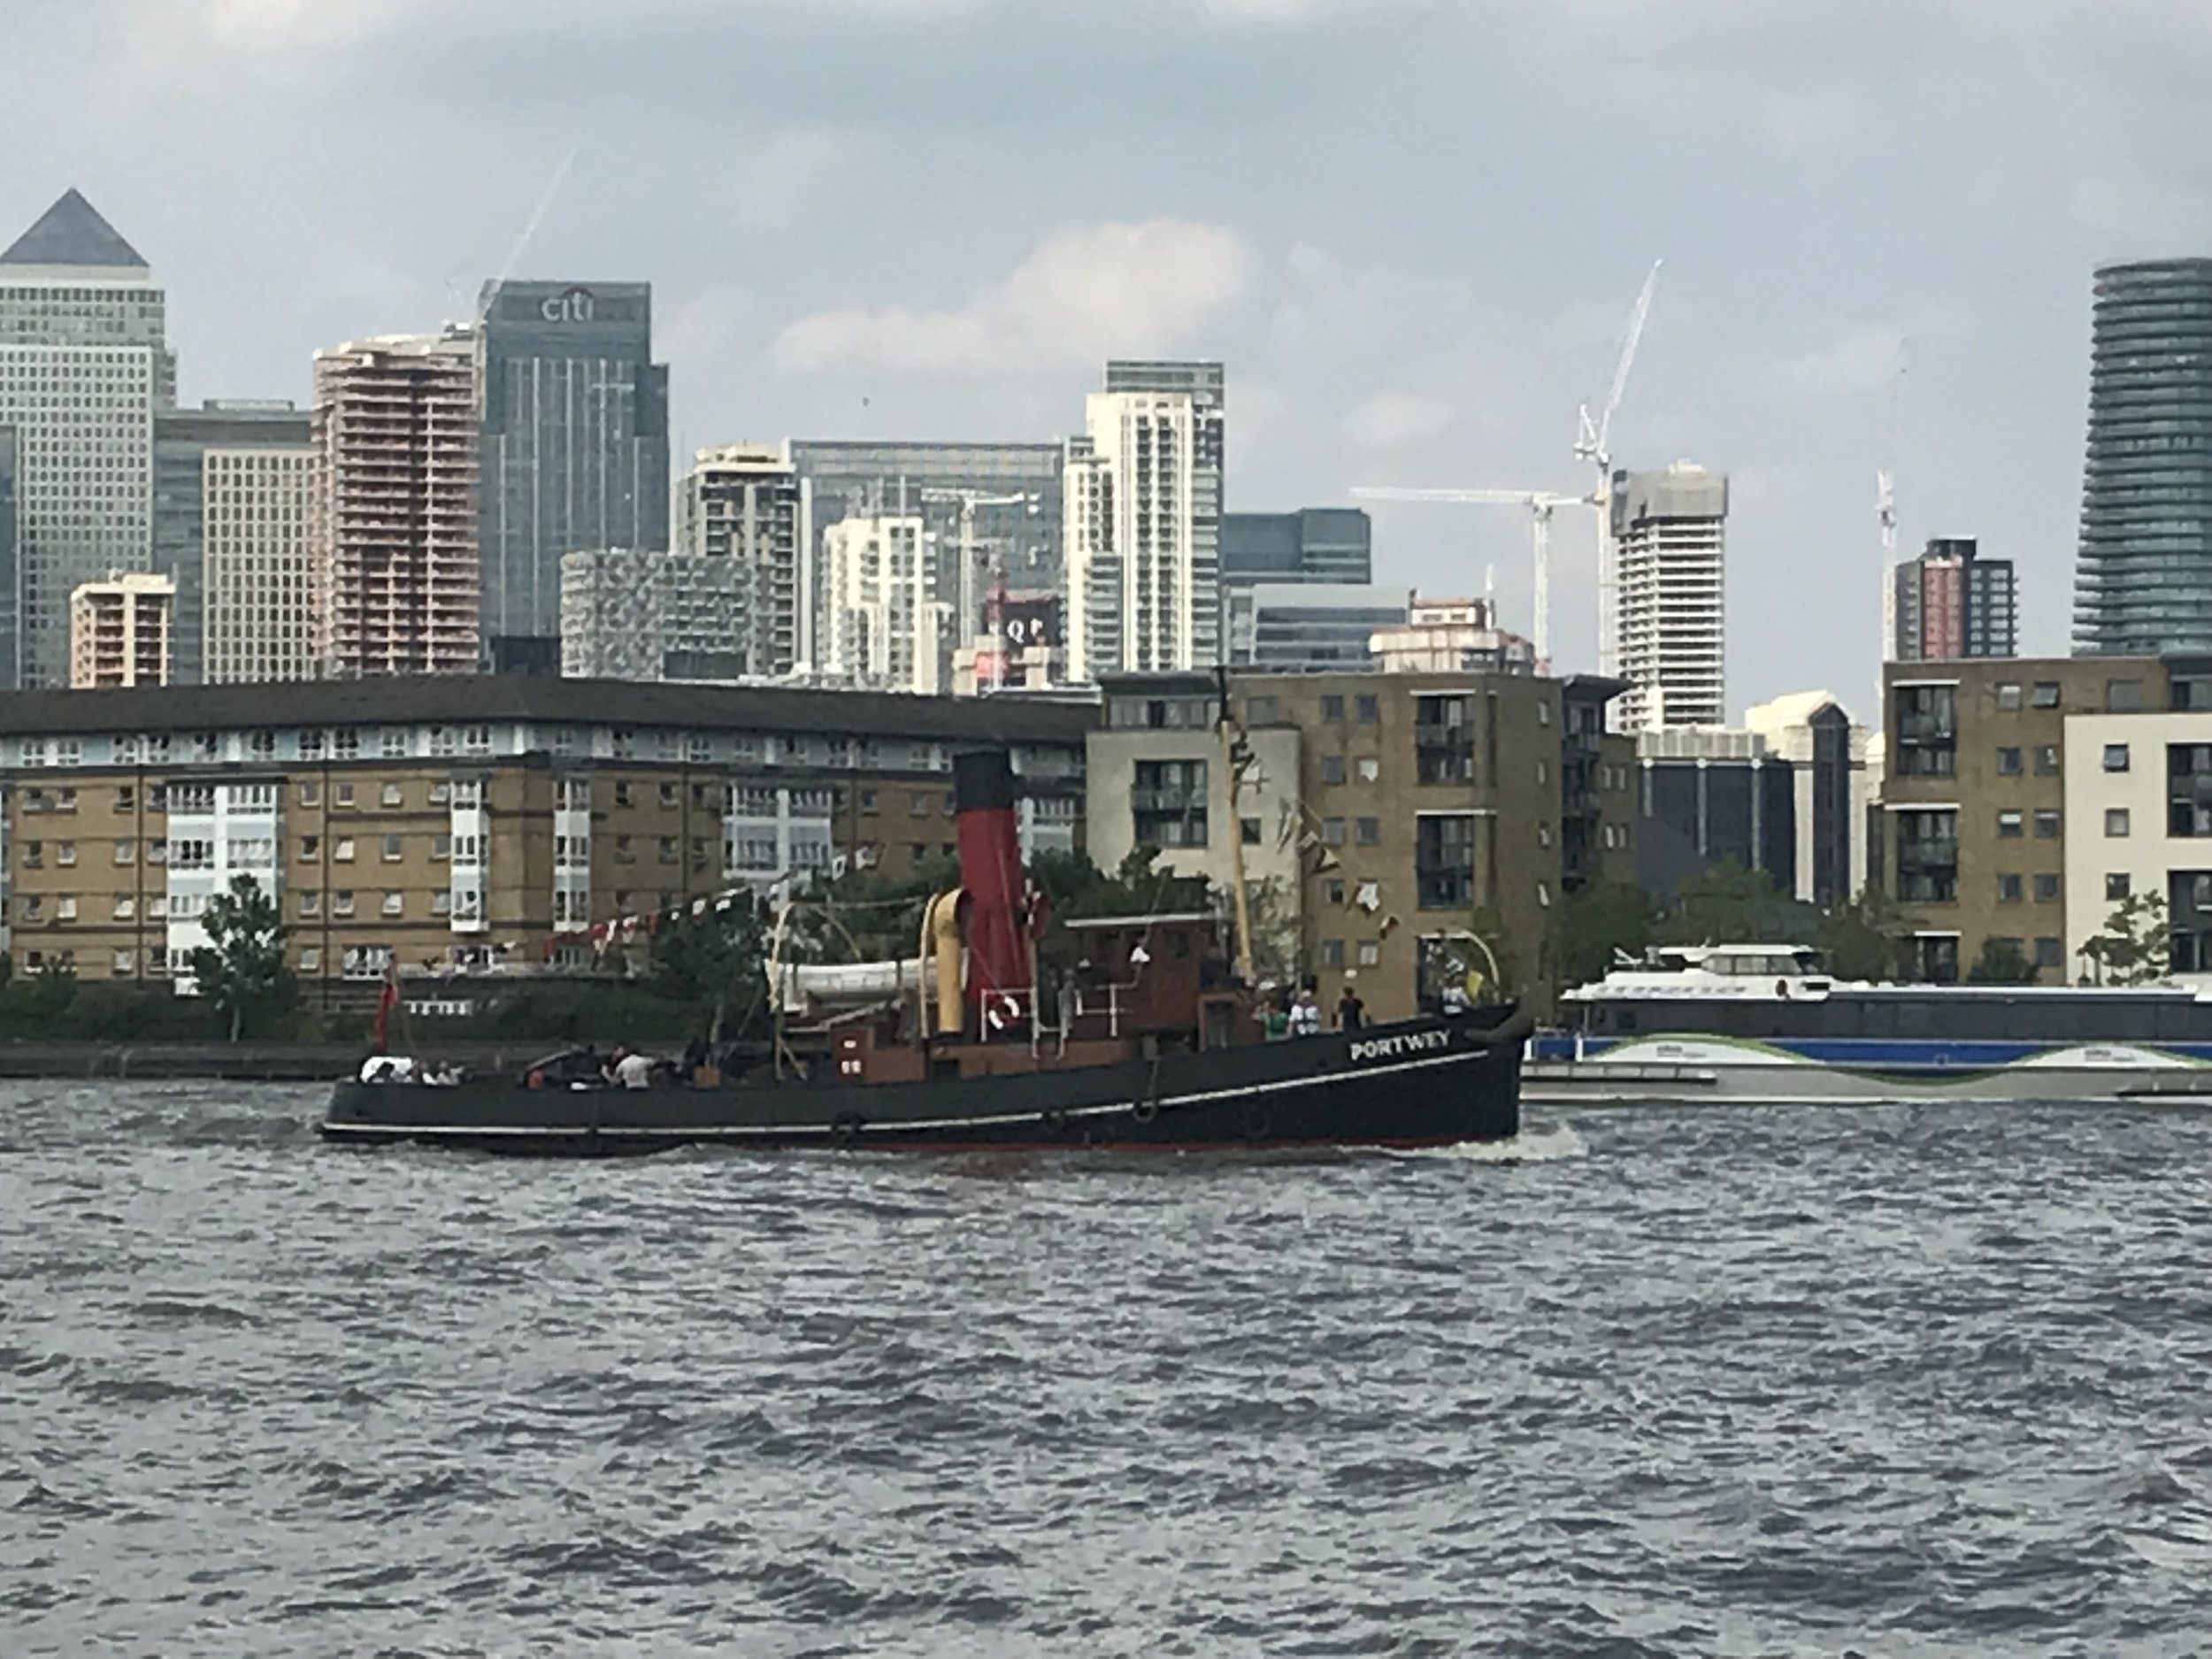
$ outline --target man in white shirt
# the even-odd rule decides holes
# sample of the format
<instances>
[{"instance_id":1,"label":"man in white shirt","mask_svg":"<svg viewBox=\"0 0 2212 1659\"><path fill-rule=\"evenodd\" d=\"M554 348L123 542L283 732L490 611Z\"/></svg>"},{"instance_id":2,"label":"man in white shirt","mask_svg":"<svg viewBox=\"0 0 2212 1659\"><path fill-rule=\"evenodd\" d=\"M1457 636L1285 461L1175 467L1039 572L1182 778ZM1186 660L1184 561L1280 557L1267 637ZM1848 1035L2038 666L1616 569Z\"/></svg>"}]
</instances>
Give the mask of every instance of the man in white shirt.
<instances>
[{"instance_id":1,"label":"man in white shirt","mask_svg":"<svg viewBox=\"0 0 2212 1659\"><path fill-rule=\"evenodd\" d=\"M645 1089L650 1087L651 1062L647 1056L638 1051L626 1051L618 1061L615 1071L616 1080L618 1086L629 1089Z\"/></svg>"}]
</instances>

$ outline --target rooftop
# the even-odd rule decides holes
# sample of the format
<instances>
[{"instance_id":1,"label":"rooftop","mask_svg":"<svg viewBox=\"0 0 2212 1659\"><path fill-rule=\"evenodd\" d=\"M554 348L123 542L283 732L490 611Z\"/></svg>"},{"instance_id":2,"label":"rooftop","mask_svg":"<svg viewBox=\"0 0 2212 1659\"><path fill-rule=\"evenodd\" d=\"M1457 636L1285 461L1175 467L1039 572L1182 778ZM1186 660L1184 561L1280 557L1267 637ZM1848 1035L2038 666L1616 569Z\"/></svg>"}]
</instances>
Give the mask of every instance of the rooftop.
<instances>
[{"instance_id":1,"label":"rooftop","mask_svg":"<svg viewBox=\"0 0 2212 1659\"><path fill-rule=\"evenodd\" d=\"M145 271L148 264L74 188L67 191L0 256L0 266L87 267Z\"/></svg>"},{"instance_id":2,"label":"rooftop","mask_svg":"<svg viewBox=\"0 0 2212 1659\"><path fill-rule=\"evenodd\" d=\"M1079 745L1098 719L1097 706L1007 697L959 698L876 692L586 680L526 675L418 675L260 684L0 692L0 736L117 732L196 732L252 727L517 721L588 727L601 725L931 739L984 742L1052 742Z\"/></svg>"}]
</instances>

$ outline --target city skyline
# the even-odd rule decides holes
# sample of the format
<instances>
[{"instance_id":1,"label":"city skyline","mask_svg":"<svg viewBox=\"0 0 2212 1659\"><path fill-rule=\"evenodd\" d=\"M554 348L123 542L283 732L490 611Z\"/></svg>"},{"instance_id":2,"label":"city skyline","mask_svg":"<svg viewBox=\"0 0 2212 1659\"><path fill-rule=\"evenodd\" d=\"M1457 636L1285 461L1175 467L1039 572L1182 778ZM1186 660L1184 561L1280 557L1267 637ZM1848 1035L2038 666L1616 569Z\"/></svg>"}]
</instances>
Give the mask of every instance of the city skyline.
<instances>
[{"instance_id":1,"label":"city skyline","mask_svg":"<svg viewBox=\"0 0 2212 1659\"><path fill-rule=\"evenodd\" d=\"M2182 7L1923 5L1875 27L1800 8L1501 5L1477 20L1440 5L1158 4L1141 17L1078 4L1047 25L1002 4L834 6L798 15L647 4L601 17L578 6L474 8L422 62L419 5L141 4L33 8L16 56L42 71L0 115L0 137L46 166L9 180L0 222L26 224L73 180L153 262L169 292L186 396L305 396L303 363L319 345L458 315L507 262L564 156L579 155L514 273L611 273L655 283L678 455L725 440L813 435L1003 438L1070 433L1102 359L1155 351L1226 360L1239 388L1231 511L1331 504L1358 480L1573 488L1572 409L1602 392L1624 305L1654 256L1670 261L1614 448L1633 469L1692 457L1732 479L1731 595L1740 617L1816 613L1824 626L1802 646L1778 629L1734 629L1728 681L1740 699L1794 683L1869 684L1879 627L1873 472L1896 465L1903 547L1955 533L2021 565L2024 650L2066 649L2078 504L2092 269L2104 260L2212 247L2212 193L2181 164L2205 124L2191 92L2212 35ZM1494 563L1508 623L1526 622L1526 529L1506 516L1396 507L1378 517L1379 572L1432 592L1473 592ZM1557 550L1559 657L1592 661L1587 526L1562 521ZM926 44L933 83L999 88L912 124L883 122ZM708 67L739 52L762 73L742 115L706 93ZM1074 165L1110 126L1126 165ZM1044 97L1079 62L1098 67L1080 98ZM1657 77L1682 92L1655 107L1621 95ZM1893 374L1906 334L1913 366L1900 400ZM1387 122L1333 112L1387 106Z\"/></svg>"}]
</instances>

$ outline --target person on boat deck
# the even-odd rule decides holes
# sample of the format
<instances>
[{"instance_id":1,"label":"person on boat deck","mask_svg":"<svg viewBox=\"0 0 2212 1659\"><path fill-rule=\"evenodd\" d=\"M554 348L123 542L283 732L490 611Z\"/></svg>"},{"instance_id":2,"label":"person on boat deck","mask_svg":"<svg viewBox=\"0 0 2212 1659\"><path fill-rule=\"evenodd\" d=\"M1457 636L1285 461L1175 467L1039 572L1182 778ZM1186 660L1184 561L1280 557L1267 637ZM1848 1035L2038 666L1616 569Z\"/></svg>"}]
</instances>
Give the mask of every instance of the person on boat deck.
<instances>
[{"instance_id":1,"label":"person on boat deck","mask_svg":"<svg viewBox=\"0 0 2212 1659\"><path fill-rule=\"evenodd\" d=\"M617 1050L613 1067L612 1080L617 1086L629 1089L646 1089L651 1086L652 1061L641 1052L623 1048Z\"/></svg>"},{"instance_id":2,"label":"person on boat deck","mask_svg":"<svg viewBox=\"0 0 2212 1659\"><path fill-rule=\"evenodd\" d=\"M1289 1020L1291 1035L1300 1038L1318 1035L1322 1029L1321 1011L1317 999L1310 986L1301 988L1291 1008Z\"/></svg>"},{"instance_id":3,"label":"person on boat deck","mask_svg":"<svg viewBox=\"0 0 2212 1659\"><path fill-rule=\"evenodd\" d=\"M360 1072L360 1080L368 1083L411 1083L417 1080L415 1064L410 1056L372 1056L365 1062Z\"/></svg>"},{"instance_id":4,"label":"person on boat deck","mask_svg":"<svg viewBox=\"0 0 2212 1659\"><path fill-rule=\"evenodd\" d=\"M1270 986L1264 989L1263 1003L1258 1014L1265 1041L1271 1042L1286 1039L1289 1034L1289 1013L1282 993Z\"/></svg>"},{"instance_id":5,"label":"person on boat deck","mask_svg":"<svg viewBox=\"0 0 2212 1659\"><path fill-rule=\"evenodd\" d=\"M1364 1004L1351 986L1347 985L1340 996L1336 1010L1338 1028L1344 1031L1356 1031L1363 1028L1364 1024Z\"/></svg>"},{"instance_id":6,"label":"person on boat deck","mask_svg":"<svg viewBox=\"0 0 2212 1659\"><path fill-rule=\"evenodd\" d=\"M1442 990L1440 999L1441 1011L1448 1016L1467 1012L1471 1005L1463 982L1455 979L1446 984Z\"/></svg>"}]
</instances>

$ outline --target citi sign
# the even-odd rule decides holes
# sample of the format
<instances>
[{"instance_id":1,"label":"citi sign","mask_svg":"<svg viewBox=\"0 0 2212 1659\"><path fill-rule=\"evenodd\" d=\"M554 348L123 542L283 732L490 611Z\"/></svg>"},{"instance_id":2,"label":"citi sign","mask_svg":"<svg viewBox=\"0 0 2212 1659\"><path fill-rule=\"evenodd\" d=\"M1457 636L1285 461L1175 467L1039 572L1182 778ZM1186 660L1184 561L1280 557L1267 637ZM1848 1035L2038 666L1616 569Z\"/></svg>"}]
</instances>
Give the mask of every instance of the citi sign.
<instances>
[{"instance_id":1,"label":"citi sign","mask_svg":"<svg viewBox=\"0 0 2212 1659\"><path fill-rule=\"evenodd\" d=\"M569 287L558 295L549 296L541 302L540 311L542 318L547 323L564 324L579 324L592 321L595 311L595 296L588 288L579 285Z\"/></svg>"}]
</instances>

